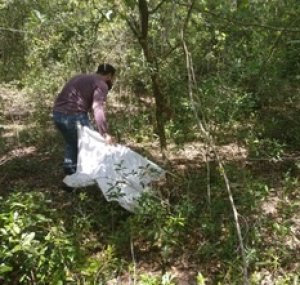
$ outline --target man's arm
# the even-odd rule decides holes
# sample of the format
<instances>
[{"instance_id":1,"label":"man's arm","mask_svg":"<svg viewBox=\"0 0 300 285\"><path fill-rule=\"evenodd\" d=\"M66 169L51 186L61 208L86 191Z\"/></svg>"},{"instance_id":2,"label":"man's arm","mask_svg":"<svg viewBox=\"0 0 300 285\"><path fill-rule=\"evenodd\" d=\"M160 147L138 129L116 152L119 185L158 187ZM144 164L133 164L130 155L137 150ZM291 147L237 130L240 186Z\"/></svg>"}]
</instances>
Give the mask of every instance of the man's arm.
<instances>
[{"instance_id":1,"label":"man's arm","mask_svg":"<svg viewBox=\"0 0 300 285\"><path fill-rule=\"evenodd\" d=\"M106 99L108 91L107 86L104 84L100 86L94 91L93 100L93 105L92 105L94 117L99 133L104 137L108 144L112 142L111 136L108 133L108 127L106 119L105 111Z\"/></svg>"}]
</instances>

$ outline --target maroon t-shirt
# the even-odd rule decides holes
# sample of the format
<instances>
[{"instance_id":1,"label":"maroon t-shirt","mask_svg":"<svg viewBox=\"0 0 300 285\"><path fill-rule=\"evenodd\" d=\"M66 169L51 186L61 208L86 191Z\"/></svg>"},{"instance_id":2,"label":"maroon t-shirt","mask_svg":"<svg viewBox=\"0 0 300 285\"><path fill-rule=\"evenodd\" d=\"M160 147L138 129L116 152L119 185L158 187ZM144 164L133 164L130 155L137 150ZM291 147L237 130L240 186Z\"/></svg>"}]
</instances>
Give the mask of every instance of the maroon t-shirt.
<instances>
[{"instance_id":1,"label":"maroon t-shirt","mask_svg":"<svg viewBox=\"0 0 300 285\"><path fill-rule=\"evenodd\" d=\"M69 114L86 113L93 110L94 117L99 131L102 135L107 133L107 125L106 118L104 110L104 104L106 100L108 91L108 87L105 81L104 81L96 74L90 74L84 75L85 74L75 76L68 81L63 88L56 99L54 104L53 111L62 112L60 113Z\"/></svg>"}]
</instances>

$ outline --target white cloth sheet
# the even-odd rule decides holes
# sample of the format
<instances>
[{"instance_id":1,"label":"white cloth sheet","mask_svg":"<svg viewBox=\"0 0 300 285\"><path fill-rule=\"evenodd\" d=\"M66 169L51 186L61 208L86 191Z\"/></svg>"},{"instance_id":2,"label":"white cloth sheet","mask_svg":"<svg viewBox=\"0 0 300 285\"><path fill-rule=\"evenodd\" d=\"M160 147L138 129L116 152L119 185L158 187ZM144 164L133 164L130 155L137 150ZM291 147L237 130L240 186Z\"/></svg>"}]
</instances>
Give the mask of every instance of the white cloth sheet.
<instances>
[{"instance_id":1,"label":"white cloth sheet","mask_svg":"<svg viewBox=\"0 0 300 285\"><path fill-rule=\"evenodd\" d=\"M75 174L66 176L63 181L70 187L84 187L97 183L104 195L107 201L115 200L124 208L130 212L134 212L136 206L139 198L144 191L148 191L151 182L161 179L165 174L164 170L151 161L128 148L119 144L113 145L106 144L104 139L99 133L84 126L78 126L78 144L79 148L78 157L77 170Z\"/></svg>"}]
</instances>

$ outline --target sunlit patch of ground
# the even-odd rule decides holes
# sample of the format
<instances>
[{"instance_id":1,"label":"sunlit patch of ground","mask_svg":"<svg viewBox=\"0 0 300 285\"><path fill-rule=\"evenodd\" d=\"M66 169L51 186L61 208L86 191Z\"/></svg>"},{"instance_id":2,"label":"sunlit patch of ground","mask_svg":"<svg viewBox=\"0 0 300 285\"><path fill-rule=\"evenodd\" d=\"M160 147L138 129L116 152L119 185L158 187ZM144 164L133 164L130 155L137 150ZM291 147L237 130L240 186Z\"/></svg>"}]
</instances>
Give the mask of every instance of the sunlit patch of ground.
<instances>
[{"instance_id":1,"label":"sunlit patch of ground","mask_svg":"<svg viewBox=\"0 0 300 285\"><path fill-rule=\"evenodd\" d=\"M2 165L11 160L17 158L22 158L22 157L34 154L36 151L36 147L34 146L31 146L27 147L23 147L14 149L8 153L2 156L0 156L0 165Z\"/></svg>"}]
</instances>

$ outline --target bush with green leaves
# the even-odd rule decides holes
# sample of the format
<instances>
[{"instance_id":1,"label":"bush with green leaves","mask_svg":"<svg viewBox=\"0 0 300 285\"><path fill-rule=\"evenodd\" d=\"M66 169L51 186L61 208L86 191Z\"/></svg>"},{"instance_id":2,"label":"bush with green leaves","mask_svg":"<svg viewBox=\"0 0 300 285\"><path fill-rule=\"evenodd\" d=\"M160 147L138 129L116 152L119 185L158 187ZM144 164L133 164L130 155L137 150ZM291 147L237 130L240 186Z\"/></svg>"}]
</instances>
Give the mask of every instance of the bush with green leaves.
<instances>
[{"instance_id":1,"label":"bush with green leaves","mask_svg":"<svg viewBox=\"0 0 300 285\"><path fill-rule=\"evenodd\" d=\"M59 284L71 277L70 273L75 261L80 255L79 247L74 241L71 234L66 231L63 222L57 220L55 216L55 211L49 207L49 202L42 193L33 192L31 193L12 193L7 199L1 199L0 230L0 280L4 281L8 284L19 282L18 284L37 284L31 282L36 281L49 284Z\"/></svg>"},{"instance_id":2,"label":"bush with green leaves","mask_svg":"<svg viewBox=\"0 0 300 285\"><path fill-rule=\"evenodd\" d=\"M144 194L140 200L140 206L135 215L131 217L130 222L131 233L134 239L137 238L143 237L144 241L149 247L149 249L158 249L160 253L161 263L162 268L172 259L172 257L186 241L186 234L188 230L188 226L187 222L189 213L187 209L187 202L184 198L181 204L175 207L171 207L167 200L158 199L148 194Z\"/></svg>"}]
</instances>

